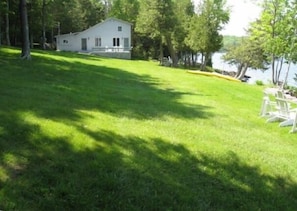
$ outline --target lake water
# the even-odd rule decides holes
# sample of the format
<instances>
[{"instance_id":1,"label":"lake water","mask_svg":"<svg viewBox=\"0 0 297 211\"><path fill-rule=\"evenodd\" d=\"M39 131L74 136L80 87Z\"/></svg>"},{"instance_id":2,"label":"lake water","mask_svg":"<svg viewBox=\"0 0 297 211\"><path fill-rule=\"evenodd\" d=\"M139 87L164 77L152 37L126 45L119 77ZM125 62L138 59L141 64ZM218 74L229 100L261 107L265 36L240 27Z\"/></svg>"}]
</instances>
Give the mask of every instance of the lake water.
<instances>
[{"instance_id":1,"label":"lake water","mask_svg":"<svg viewBox=\"0 0 297 211\"><path fill-rule=\"evenodd\" d=\"M267 84L271 82L272 74L271 68L268 68L270 69L264 71L260 70L256 70L248 69L246 75L251 77L248 82L248 83L255 84L256 81L259 80L266 84ZM236 73L237 69L236 66L225 63L221 57L225 54L221 53L215 53L212 58L213 65L213 69L214 68L227 71L235 71ZM295 65L291 64L287 82L288 82L288 85L293 86L297 86L297 82L294 79L296 73L297 75L297 65ZM288 65L283 63L282 72L280 77L280 81L284 80Z\"/></svg>"}]
</instances>

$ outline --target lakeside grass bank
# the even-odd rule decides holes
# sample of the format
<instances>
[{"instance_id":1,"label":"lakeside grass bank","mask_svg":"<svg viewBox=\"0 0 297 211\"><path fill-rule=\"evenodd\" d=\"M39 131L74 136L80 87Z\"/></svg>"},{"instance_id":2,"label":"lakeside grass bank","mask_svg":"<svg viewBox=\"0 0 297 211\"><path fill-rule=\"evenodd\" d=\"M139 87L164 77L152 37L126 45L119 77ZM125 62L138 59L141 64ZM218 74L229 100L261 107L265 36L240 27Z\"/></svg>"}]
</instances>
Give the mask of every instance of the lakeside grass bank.
<instances>
[{"instance_id":1,"label":"lakeside grass bank","mask_svg":"<svg viewBox=\"0 0 297 211\"><path fill-rule=\"evenodd\" d=\"M183 70L160 67L155 62L121 60L59 52L32 51L32 61L23 61L18 58L19 49L1 47L0 52L0 91L0 210L71 210L250 210L295 210L297 206L297 166L295 157L297 152L297 135L288 133L289 128L278 128L277 123L267 124L258 115L260 108L263 88L242 83L236 83L221 79L189 74Z\"/></svg>"}]
</instances>

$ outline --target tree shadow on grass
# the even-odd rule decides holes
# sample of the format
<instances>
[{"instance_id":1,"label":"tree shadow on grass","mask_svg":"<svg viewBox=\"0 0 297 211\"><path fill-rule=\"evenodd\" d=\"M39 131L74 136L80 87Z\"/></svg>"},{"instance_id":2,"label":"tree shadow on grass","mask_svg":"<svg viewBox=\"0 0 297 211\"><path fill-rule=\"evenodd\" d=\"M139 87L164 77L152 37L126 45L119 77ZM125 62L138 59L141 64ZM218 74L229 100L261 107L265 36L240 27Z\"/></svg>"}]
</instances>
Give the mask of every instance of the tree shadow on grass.
<instances>
[{"instance_id":1,"label":"tree shadow on grass","mask_svg":"<svg viewBox=\"0 0 297 211\"><path fill-rule=\"evenodd\" d=\"M207 118L213 116L209 111L210 107L197 104L186 104L179 101L183 95L195 93L187 93L175 90L171 87L167 88L160 88L160 80L149 76L139 75L119 69L112 68L104 66L100 66L100 58L98 58L98 65L94 65L76 62L74 57L72 61L63 60L53 54L56 57L48 57L49 52L42 54L42 52L36 55L31 62L22 61L11 58L10 66L6 64L0 72L0 78L8 78L0 84L1 95L0 100L6 102L4 106L9 107L14 110L32 111L43 117L50 118L75 119L80 117L76 114L78 110L96 110L114 115L140 119L153 118L160 118L166 115L182 118ZM4 59L5 55L2 54L0 59Z\"/></svg>"},{"instance_id":2,"label":"tree shadow on grass","mask_svg":"<svg viewBox=\"0 0 297 211\"><path fill-rule=\"evenodd\" d=\"M153 118L160 118L169 115L181 118L208 118L212 115L208 111L209 107L197 105L185 105L178 101L184 94L192 94L173 90L158 88L159 80L148 76L142 76L118 69L95 65L84 64L73 61L55 59L47 56L34 57L32 61L23 61L17 58L15 53L4 53L0 51L0 77L3 79L0 84L0 171L0 208L8 209L21 206L46 208L46 206L55 207L54 202L61 199L56 208L60 206L70 207L74 204L88 204L81 200L78 193L71 194L72 187L69 187L67 181L69 176L74 179L74 183L70 185L88 190L85 186L76 185L80 180L79 174L84 174L85 168L74 173L88 159L83 152L80 162L76 157L80 158L80 153L76 154L75 150L71 148L71 137L52 138L43 134L38 124L34 125L27 123L24 116L31 115L50 120L56 120L68 123L79 122L82 117L79 110L93 110L107 113L115 116L142 119ZM110 160L109 153L102 153L101 161ZM97 153L91 153L91 157L97 165L98 159L95 155L101 151L96 149ZM90 208L95 207L89 199L83 198L90 204ZM112 152L112 158L117 159L117 153ZM96 178L93 172L88 172L87 175ZM101 169L110 170L106 163ZM51 187L58 189L51 193ZM91 200L93 192L88 192ZM63 200L64 192L67 197ZM86 181L86 185L93 184ZM108 184L108 180L103 182Z\"/></svg>"},{"instance_id":3,"label":"tree shadow on grass","mask_svg":"<svg viewBox=\"0 0 297 211\"><path fill-rule=\"evenodd\" d=\"M236 154L230 153L218 159L202 153L195 155L181 144L171 144L159 138L144 139L132 136L123 137L110 131L90 131L84 128L77 129L94 141L94 147L77 150L71 143L71 137L64 136L52 138L45 135L34 125L26 125L27 130L34 129L39 135L38 139L30 138L28 133L24 134L24 138L28 141L26 149L20 148L13 154L20 159L23 158L24 164L17 169L11 169L8 164L4 169L9 177L5 182L0 183L0 209L9 210L13 209L48 210L161 210L295 210L297 206L297 184L292 182L287 178L277 178L267 175L263 175L259 169L240 160Z\"/></svg>"},{"instance_id":4,"label":"tree shadow on grass","mask_svg":"<svg viewBox=\"0 0 297 211\"><path fill-rule=\"evenodd\" d=\"M111 131L91 131L86 128L75 128L76 132L86 136L85 144L79 147L74 144L73 134L61 135L44 133L39 124L28 123L22 116L31 113L46 119L71 120L80 121L81 116L76 111L81 110L96 110L118 116L141 119L162 117L168 115L181 118L208 118L212 115L208 107L182 104L179 100L185 94L194 94L159 88L160 80L147 76L141 76L118 69L43 58L43 62L37 61L27 62L16 60L0 69L0 77L6 79L0 82L0 100L0 210L201 210L296 210L297 186L288 178L263 175L257 167L248 165L233 153L217 158L201 153L194 154L183 144L170 144L165 140L155 137L145 139L133 136L122 136ZM7 58L0 53L1 59Z\"/></svg>"}]
</instances>

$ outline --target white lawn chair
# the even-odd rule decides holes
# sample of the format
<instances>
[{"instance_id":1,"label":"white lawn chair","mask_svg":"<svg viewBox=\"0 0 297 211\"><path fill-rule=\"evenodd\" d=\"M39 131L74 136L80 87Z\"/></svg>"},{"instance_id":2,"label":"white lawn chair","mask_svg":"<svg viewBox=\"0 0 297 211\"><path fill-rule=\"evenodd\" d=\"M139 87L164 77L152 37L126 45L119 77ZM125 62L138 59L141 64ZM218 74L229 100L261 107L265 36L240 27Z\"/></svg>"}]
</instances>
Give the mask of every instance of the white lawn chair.
<instances>
[{"instance_id":1,"label":"white lawn chair","mask_svg":"<svg viewBox=\"0 0 297 211\"><path fill-rule=\"evenodd\" d=\"M265 117L267 118L267 122L271 122L280 121L279 127L289 126L292 125L290 132L291 133L297 132L297 108L293 109L291 109L290 102L297 104L297 101L293 100L286 99L286 97L283 91L282 90L269 89L265 90L260 113L261 117ZM275 97L275 101L272 101L269 97L274 95Z\"/></svg>"},{"instance_id":2,"label":"white lawn chair","mask_svg":"<svg viewBox=\"0 0 297 211\"><path fill-rule=\"evenodd\" d=\"M276 111L275 109L276 105L276 102L275 102L270 99L269 94L264 92L264 95L261 108L260 115L262 117L270 117L272 113Z\"/></svg>"},{"instance_id":3,"label":"white lawn chair","mask_svg":"<svg viewBox=\"0 0 297 211\"><path fill-rule=\"evenodd\" d=\"M274 98L285 98L284 92L282 90L276 89L272 88L274 89L267 89L264 91L264 95L261 108L260 115L261 117L265 117L269 118L273 116L276 111L278 110L278 106L276 102L270 99L271 96L274 96Z\"/></svg>"},{"instance_id":4,"label":"white lawn chair","mask_svg":"<svg viewBox=\"0 0 297 211\"><path fill-rule=\"evenodd\" d=\"M297 132L296 123L297 125L297 112L295 112L295 117L293 122L292 129L291 128L290 133L292 133Z\"/></svg>"},{"instance_id":5,"label":"white lawn chair","mask_svg":"<svg viewBox=\"0 0 297 211\"><path fill-rule=\"evenodd\" d=\"M271 113L271 117L266 121L269 122L281 121L282 122L278 125L281 127L293 125L291 132L295 132L296 128L297 109L290 109L290 107L287 99L283 98L276 97L276 102L277 106L276 107L277 111Z\"/></svg>"}]
</instances>

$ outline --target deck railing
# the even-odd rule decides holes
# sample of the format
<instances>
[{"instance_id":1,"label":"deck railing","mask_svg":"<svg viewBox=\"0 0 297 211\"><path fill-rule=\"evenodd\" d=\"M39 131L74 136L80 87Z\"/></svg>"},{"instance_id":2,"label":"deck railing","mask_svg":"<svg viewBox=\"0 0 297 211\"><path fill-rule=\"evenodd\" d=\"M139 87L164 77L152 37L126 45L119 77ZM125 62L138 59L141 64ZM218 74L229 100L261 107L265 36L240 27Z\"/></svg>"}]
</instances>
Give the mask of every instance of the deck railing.
<instances>
[{"instance_id":1,"label":"deck railing","mask_svg":"<svg viewBox=\"0 0 297 211\"><path fill-rule=\"evenodd\" d=\"M96 52L106 52L104 53L112 52L110 53L117 52L121 52L126 53L130 52L131 48L129 47L123 47L125 48L121 47L95 47L91 49L93 50L91 51Z\"/></svg>"}]
</instances>

